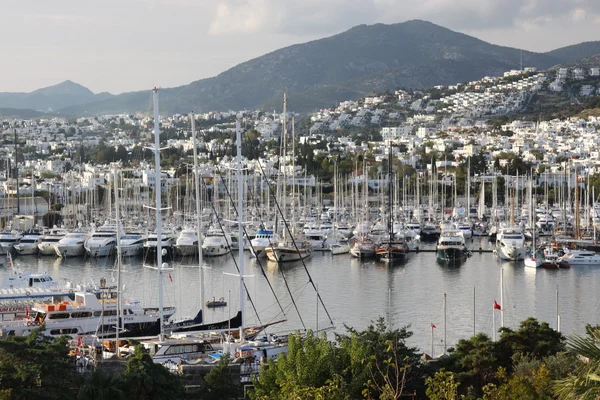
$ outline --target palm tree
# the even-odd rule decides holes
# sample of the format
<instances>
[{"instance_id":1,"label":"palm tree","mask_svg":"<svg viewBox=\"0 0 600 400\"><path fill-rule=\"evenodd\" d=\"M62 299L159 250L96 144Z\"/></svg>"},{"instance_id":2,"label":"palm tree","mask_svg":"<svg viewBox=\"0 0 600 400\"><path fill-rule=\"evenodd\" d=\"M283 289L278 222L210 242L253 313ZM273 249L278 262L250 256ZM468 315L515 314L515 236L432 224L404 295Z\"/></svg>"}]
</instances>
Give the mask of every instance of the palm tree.
<instances>
[{"instance_id":1,"label":"palm tree","mask_svg":"<svg viewBox=\"0 0 600 400\"><path fill-rule=\"evenodd\" d=\"M101 367L99 367L88 375L84 383L80 388L78 395L78 399L105 400L120 400L126 398L124 391L120 389L122 382L119 376L112 371L108 371Z\"/></svg>"},{"instance_id":2,"label":"palm tree","mask_svg":"<svg viewBox=\"0 0 600 400\"><path fill-rule=\"evenodd\" d=\"M568 339L568 345L571 351L575 353L580 362L575 372L566 377L555 382L554 391L559 399L579 400L596 399L600 398L600 326L592 327L588 325L587 330L588 337L574 336Z\"/></svg>"}]
</instances>

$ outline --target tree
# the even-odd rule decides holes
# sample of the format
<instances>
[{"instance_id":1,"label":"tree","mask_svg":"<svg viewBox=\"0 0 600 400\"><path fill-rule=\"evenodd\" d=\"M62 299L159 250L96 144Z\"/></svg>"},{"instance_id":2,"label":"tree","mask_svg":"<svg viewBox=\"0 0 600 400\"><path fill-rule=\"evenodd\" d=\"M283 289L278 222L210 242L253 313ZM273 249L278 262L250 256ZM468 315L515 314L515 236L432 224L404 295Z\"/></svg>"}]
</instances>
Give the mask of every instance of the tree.
<instances>
[{"instance_id":1,"label":"tree","mask_svg":"<svg viewBox=\"0 0 600 400\"><path fill-rule=\"evenodd\" d=\"M239 385L234 383L230 373L229 366L231 359L228 354L222 356L216 366L212 368L208 374L204 378L206 385L206 390L202 398L204 400L217 400L235 398L240 394Z\"/></svg>"},{"instance_id":2,"label":"tree","mask_svg":"<svg viewBox=\"0 0 600 400\"><path fill-rule=\"evenodd\" d=\"M556 381L554 387L554 392L559 399L570 400L596 399L600 398L600 326L592 327L588 325L586 329L588 337L574 336L568 339L568 345L571 352L577 356L578 360L576 364L577 369L568 376Z\"/></svg>"},{"instance_id":3,"label":"tree","mask_svg":"<svg viewBox=\"0 0 600 400\"><path fill-rule=\"evenodd\" d=\"M128 399L150 400L157 399L183 399L185 394L183 385L181 383L178 376L174 375L162 365L154 363L148 352L143 346L138 344L135 347L133 355L126 361L126 370L123 376L124 386L127 390L126 394Z\"/></svg>"},{"instance_id":4,"label":"tree","mask_svg":"<svg viewBox=\"0 0 600 400\"><path fill-rule=\"evenodd\" d=\"M112 371L108 371L100 365L96 369L85 376L85 380L82 386L80 387L77 398L80 400L117 400L126 399L125 392L123 389L123 381L121 377Z\"/></svg>"},{"instance_id":5,"label":"tree","mask_svg":"<svg viewBox=\"0 0 600 400\"><path fill-rule=\"evenodd\" d=\"M42 330L46 328L42 325L25 337L11 336L0 342L0 397L6 398L29 399L74 399L80 378L76 371L67 346L68 337L61 337L56 339L43 335Z\"/></svg>"},{"instance_id":6,"label":"tree","mask_svg":"<svg viewBox=\"0 0 600 400\"><path fill-rule=\"evenodd\" d=\"M430 400L454 400L458 399L458 390L459 384L454 373L446 370L441 370L436 372L433 377L426 377L425 382L427 387L426 394Z\"/></svg>"}]
</instances>

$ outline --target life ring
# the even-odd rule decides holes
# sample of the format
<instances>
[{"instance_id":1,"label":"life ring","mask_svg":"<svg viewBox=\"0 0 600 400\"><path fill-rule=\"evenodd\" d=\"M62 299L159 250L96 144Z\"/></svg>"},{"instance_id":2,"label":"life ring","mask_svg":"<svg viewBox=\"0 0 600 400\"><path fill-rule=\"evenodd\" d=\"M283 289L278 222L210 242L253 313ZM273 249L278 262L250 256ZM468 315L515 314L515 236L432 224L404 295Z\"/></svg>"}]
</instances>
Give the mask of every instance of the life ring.
<instances>
[{"instance_id":1,"label":"life ring","mask_svg":"<svg viewBox=\"0 0 600 400\"><path fill-rule=\"evenodd\" d=\"M31 326L34 324L30 321L28 321L27 324L27 326Z\"/></svg>"},{"instance_id":2,"label":"life ring","mask_svg":"<svg viewBox=\"0 0 600 400\"><path fill-rule=\"evenodd\" d=\"M30 291L26 291L25 294L26 296L30 296L31 295Z\"/></svg>"},{"instance_id":3,"label":"life ring","mask_svg":"<svg viewBox=\"0 0 600 400\"><path fill-rule=\"evenodd\" d=\"M234 355L235 357L236 358L240 358L241 355L239 351L236 351Z\"/></svg>"}]
</instances>

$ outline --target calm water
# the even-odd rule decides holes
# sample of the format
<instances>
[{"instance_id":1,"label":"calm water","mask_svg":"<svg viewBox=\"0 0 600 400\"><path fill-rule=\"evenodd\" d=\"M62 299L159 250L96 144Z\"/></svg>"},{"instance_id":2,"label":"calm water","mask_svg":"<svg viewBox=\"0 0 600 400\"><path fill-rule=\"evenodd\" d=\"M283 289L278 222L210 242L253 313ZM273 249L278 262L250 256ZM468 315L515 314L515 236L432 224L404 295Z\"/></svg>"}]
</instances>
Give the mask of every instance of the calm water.
<instances>
[{"instance_id":1,"label":"calm water","mask_svg":"<svg viewBox=\"0 0 600 400\"><path fill-rule=\"evenodd\" d=\"M436 324L435 337L437 351L441 351L443 344L443 296L447 293L447 330L448 346L455 344L458 339L471 337L473 330L473 292L475 287L475 330L493 335L492 307L494 300L500 301L500 276L502 268L504 279L504 317L506 326L517 327L519 322L531 315L556 327L556 290L558 285L561 329L564 333L583 332L586 323L599 324L598 309L600 302L600 267L581 267L559 270L529 269L518 263L502 262L489 253L476 253L460 266L451 268L438 264L434 253L411 253L406 264L392 267L373 261L362 262L343 255L315 252L306 264L337 330L342 331L344 323L361 330L379 316L389 317L395 327L410 325L414 335L410 343L428 352L430 348L431 323ZM283 319L288 320L269 329L274 333L306 327L314 329L317 323L317 296L301 263L281 266L263 260L265 272L285 311L284 317L257 262L246 254L245 271L247 287L262 323ZM115 284L114 259L58 259L53 257L17 256L13 262L23 271L49 272L56 279L67 279L77 283L97 281L102 277ZM223 297L229 301L229 307L205 311L205 322L225 320L239 308L239 278L224 273L236 273L232 256L204 260L205 300ZM163 275L165 305L177 305L177 317L194 315L199 307L199 271L191 259L173 262L174 270ZM141 258L126 260L122 277L125 287L125 296L140 299L145 306L158 305L157 270L143 266ZM323 308L318 307L318 328L326 328L330 324ZM246 301L247 324L257 323L256 313ZM300 312L301 321L285 288L284 274ZM469 248L489 247L487 240L468 242ZM500 326L500 316L496 311L496 327Z\"/></svg>"}]
</instances>

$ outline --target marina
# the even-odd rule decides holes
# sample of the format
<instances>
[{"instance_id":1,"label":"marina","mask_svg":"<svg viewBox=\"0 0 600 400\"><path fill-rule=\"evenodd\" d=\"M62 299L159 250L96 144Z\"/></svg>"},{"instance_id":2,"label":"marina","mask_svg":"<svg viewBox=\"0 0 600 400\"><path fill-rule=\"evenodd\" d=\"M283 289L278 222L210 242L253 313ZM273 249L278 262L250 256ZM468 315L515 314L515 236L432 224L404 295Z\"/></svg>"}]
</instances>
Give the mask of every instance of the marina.
<instances>
[{"instance_id":1,"label":"marina","mask_svg":"<svg viewBox=\"0 0 600 400\"><path fill-rule=\"evenodd\" d=\"M333 256L328 253L316 253L304 261L333 320L336 330L343 331L344 324L361 329L380 316L389 318L395 327L409 325L415 335L408 342L424 350L430 347L430 323L441 323L443 316L443 295L447 295L448 324L447 329L448 346L453 346L459 339L471 337L474 331L492 335L492 305L500 299L499 270L503 268L505 326L517 327L519 322L530 316L549 323L551 327L557 327L556 291L561 292L558 307L562 333L582 333L587 323L594 324L600 323L598 314L600 302L600 267L583 266L554 270L525 268L522 261L515 262L501 261L490 253L490 244L487 238L468 240L469 248L482 247L486 252L477 252L457 266L447 266L436 261L436 255L431 253L436 244L424 244L422 251L410 253L408 261L400 265L368 260L353 259L348 254ZM254 277L246 279L250 297L255 303L262 323L283 319L287 321L269 328L268 333L280 333L304 329L292 306L281 271L285 274L306 328L316 328L316 294L308 286L306 274L300 262L279 264L262 260L265 271L286 311L285 319L279 311L256 259L245 252L246 273ZM14 266L26 272L48 272L56 281L97 282L103 277L111 284L115 282L114 258L83 259L16 256ZM239 310L239 281L225 273L236 273L232 257L204 258L206 299L223 298L229 306L204 309L204 322L228 320ZM199 277L197 265L189 258L173 262L173 270L163 276L165 306L176 306L175 319L194 316L199 307ZM124 296L138 299L144 306L157 305L156 270L143 267L141 258L129 258L124 261L122 279L125 287ZM259 323L249 305L247 311L247 324ZM322 329L328 326L327 318L321 308L318 326ZM475 306L475 328L473 324L473 306Z\"/></svg>"}]
</instances>

